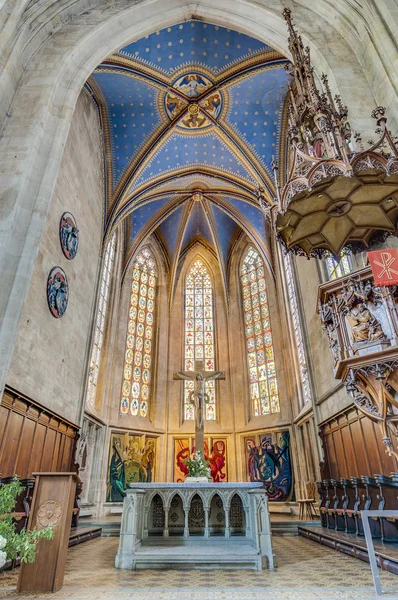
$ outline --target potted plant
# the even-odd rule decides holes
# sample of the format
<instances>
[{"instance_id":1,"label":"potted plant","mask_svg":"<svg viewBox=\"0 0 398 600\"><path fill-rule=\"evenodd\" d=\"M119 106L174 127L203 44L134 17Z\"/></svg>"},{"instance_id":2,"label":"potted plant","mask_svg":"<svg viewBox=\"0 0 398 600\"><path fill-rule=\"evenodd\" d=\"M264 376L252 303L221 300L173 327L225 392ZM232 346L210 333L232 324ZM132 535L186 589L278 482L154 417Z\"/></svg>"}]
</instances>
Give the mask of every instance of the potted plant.
<instances>
[{"instance_id":1,"label":"potted plant","mask_svg":"<svg viewBox=\"0 0 398 600\"><path fill-rule=\"evenodd\" d=\"M186 477L185 482L207 482L211 481L211 473L208 461L204 457L201 451L197 451L191 457L186 459L184 462L190 475Z\"/></svg>"},{"instance_id":2,"label":"potted plant","mask_svg":"<svg viewBox=\"0 0 398 600\"><path fill-rule=\"evenodd\" d=\"M22 562L27 562L32 563L35 559L38 540L42 538L49 539L53 538L53 531L51 526L40 530L33 529L28 531L24 529L18 533L15 532L14 510L18 496L24 488L16 476L11 483L0 486L0 570L8 560L13 560L19 557Z\"/></svg>"}]
</instances>

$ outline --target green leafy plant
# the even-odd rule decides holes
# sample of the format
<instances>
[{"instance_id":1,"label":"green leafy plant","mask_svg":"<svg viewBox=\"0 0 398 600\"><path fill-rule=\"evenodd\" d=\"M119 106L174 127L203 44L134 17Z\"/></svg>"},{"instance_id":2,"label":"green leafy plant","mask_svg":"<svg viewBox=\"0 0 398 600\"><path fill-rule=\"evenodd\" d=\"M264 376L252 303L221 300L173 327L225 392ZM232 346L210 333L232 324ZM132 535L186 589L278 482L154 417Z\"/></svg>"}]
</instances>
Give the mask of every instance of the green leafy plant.
<instances>
[{"instance_id":1,"label":"green leafy plant","mask_svg":"<svg viewBox=\"0 0 398 600\"><path fill-rule=\"evenodd\" d=\"M24 529L20 532L16 534L15 527L15 522L13 518L13 513L18 495L23 491L23 487L16 476L13 481L0 487L0 568L4 565L7 559L13 559L20 557L22 562L34 562L38 540L42 538L51 540L54 534L51 526L40 530L35 529L28 531Z\"/></svg>"},{"instance_id":2,"label":"green leafy plant","mask_svg":"<svg viewBox=\"0 0 398 600\"><path fill-rule=\"evenodd\" d=\"M185 460L184 463L187 467L190 477L203 477L210 478L211 473L208 461L203 457L201 451L197 451L193 456Z\"/></svg>"}]
</instances>

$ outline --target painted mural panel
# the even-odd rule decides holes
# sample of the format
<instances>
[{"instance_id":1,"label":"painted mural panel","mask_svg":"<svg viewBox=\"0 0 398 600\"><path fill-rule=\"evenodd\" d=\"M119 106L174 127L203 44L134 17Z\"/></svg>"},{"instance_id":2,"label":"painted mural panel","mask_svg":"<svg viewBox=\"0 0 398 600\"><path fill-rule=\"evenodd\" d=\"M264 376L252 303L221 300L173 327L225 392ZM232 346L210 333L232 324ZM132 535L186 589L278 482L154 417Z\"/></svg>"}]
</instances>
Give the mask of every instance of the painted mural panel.
<instances>
[{"instance_id":1,"label":"painted mural panel","mask_svg":"<svg viewBox=\"0 0 398 600\"><path fill-rule=\"evenodd\" d=\"M255 434L244 438L246 458L247 477L248 481L257 482L264 482L267 489L267 494L270 500L277 501L283 501L287 500L290 494L292 485L292 472L289 447L290 445L290 436L289 431Z\"/></svg>"},{"instance_id":2,"label":"painted mural panel","mask_svg":"<svg viewBox=\"0 0 398 600\"><path fill-rule=\"evenodd\" d=\"M210 464L211 475L214 482L224 482L228 481L227 470L227 442L225 438L205 438L205 456ZM195 438L191 437L187 438L174 438L174 482L183 482L188 474L184 461L195 451Z\"/></svg>"},{"instance_id":3,"label":"painted mural panel","mask_svg":"<svg viewBox=\"0 0 398 600\"><path fill-rule=\"evenodd\" d=\"M124 491L131 483L144 482L150 482L154 480L154 472L156 456L156 438L143 435L135 435L128 433L111 433L108 470L106 502L119 502L123 501L124 495Z\"/></svg>"}]
</instances>

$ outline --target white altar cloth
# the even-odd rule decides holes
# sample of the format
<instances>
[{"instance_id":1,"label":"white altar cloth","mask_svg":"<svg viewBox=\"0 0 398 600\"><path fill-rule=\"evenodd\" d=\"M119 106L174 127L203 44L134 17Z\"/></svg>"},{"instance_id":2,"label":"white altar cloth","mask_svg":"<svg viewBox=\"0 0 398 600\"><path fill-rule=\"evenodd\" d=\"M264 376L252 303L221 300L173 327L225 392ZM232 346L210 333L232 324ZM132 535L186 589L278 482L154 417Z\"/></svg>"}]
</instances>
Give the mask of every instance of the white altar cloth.
<instances>
[{"instance_id":1,"label":"white altar cloth","mask_svg":"<svg viewBox=\"0 0 398 600\"><path fill-rule=\"evenodd\" d=\"M114 566L123 569L152 568L247 568L260 570L268 563L268 568L273 569L273 559L268 501L265 489L261 483L148 483L132 484L124 499L119 547Z\"/></svg>"}]
</instances>

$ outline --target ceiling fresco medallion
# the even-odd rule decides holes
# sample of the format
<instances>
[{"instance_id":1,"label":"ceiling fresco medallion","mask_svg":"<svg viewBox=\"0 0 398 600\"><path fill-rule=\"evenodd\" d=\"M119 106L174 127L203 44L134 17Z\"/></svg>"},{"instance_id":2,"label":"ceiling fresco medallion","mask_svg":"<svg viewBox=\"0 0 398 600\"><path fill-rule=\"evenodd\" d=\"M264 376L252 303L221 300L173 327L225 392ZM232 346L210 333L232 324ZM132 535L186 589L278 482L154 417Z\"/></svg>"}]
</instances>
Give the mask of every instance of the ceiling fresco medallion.
<instances>
[{"instance_id":1,"label":"ceiling fresco medallion","mask_svg":"<svg viewBox=\"0 0 398 600\"><path fill-rule=\"evenodd\" d=\"M169 91L165 96L164 103L166 112L170 120L174 120L180 114L184 112L177 124L179 128L187 130L203 129L209 127L213 124L211 120L217 120L221 113L223 105L223 94L218 90L208 94L201 101L200 98L204 93L209 92L214 86L214 82L207 76L196 72L192 72L179 77L173 82L172 87L177 92ZM194 101L198 98L198 102Z\"/></svg>"}]
</instances>

